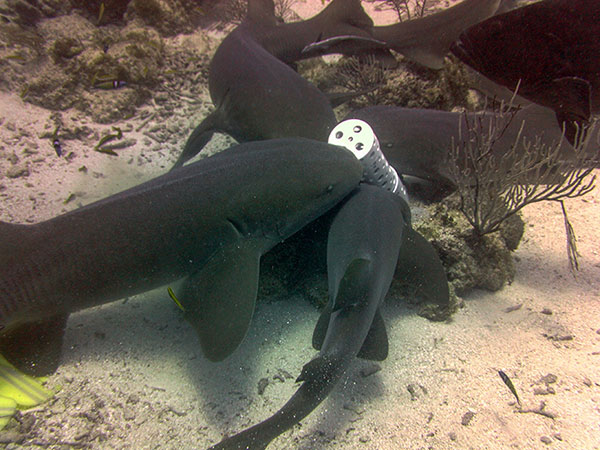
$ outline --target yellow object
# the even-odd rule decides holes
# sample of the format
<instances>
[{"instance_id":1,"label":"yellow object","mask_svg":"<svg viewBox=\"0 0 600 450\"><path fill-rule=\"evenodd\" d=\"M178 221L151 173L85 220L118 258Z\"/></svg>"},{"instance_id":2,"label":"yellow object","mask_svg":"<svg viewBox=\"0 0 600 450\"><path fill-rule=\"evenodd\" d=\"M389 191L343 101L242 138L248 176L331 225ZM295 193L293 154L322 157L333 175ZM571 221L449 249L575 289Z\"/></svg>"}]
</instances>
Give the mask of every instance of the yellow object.
<instances>
[{"instance_id":1,"label":"yellow object","mask_svg":"<svg viewBox=\"0 0 600 450\"><path fill-rule=\"evenodd\" d=\"M181 310L185 312L185 309L175 295L171 287L168 287L168 293L171 298Z\"/></svg>"},{"instance_id":2,"label":"yellow object","mask_svg":"<svg viewBox=\"0 0 600 450\"><path fill-rule=\"evenodd\" d=\"M44 388L38 379L27 375L18 370L13 366L0 354L0 429L2 429L9 421L17 407L25 409L41 404L53 396L54 392Z\"/></svg>"},{"instance_id":3,"label":"yellow object","mask_svg":"<svg viewBox=\"0 0 600 450\"><path fill-rule=\"evenodd\" d=\"M4 397L0 397L0 431L4 428L14 414L17 407L17 403L12 398Z\"/></svg>"},{"instance_id":4,"label":"yellow object","mask_svg":"<svg viewBox=\"0 0 600 450\"><path fill-rule=\"evenodd\" d=\"M103 2L102 2L100 6L99 13L98 17L97 24L100 24L101 20L102 20L105 9L105 6Z\"/></svg>"}]
</instances>

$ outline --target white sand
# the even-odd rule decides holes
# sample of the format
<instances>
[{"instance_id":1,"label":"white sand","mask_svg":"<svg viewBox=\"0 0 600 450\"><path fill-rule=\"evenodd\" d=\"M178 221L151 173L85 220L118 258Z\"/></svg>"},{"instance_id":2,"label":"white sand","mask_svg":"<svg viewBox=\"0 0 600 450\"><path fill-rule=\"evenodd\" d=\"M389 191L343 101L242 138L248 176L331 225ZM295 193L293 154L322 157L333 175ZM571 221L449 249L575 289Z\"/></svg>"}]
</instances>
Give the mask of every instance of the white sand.
<instances>
[{"instance_id":1,"label":"white sand","mask_svg":"<svg viewBox=\"0 0 600 450\"><path fill-rule=\"evenodd\" d=\"M449 323L429 323L399 299L389 298L384 309L390 340L390 354L378 373L364 378L360 373L374 364L358 360L349 371L348 379L313 414L271 444L270 449L541 449L600 449L600 258L598 240L600 217L600 193L595 191L587 197L567 202L581 254L581 270L576 280L568 271L562 218L558 204L539 204L525 209L526 235L515 255L518 267L515 281L498 293L474 292ZM74 314L69 322L60 369L47 383L63 387L53 401L21 416L21 420L37 418L26 438L49 448L135 449L177 449L204 448L273 414L295 391L294 379L315 353L309 342L319 313L300 298L283 298L277 302L259 305L249 335L235 354L224 363L210 363L202 357L194 332L162 290ZM90 151L91 143L70 141L67 147L78 154L72 162L57 158L48 140L38 138L51 113L24 103L15 95L0 95L0 220L15 222L39 221L155 176L171 163L167 155L152 155L152 163L137 165L137 156L147 150L141 143L116 159ZM554 419L535 413L520 413L512 396L496 372L501 368L512 378L526 410L538 408L543 401ZM11 179L4 175L11 165L6 158L14 151L29 168L30 176ZM260 378L270 379L263 396L256 392ZM23 158L22 150L37 146L38 154ZM558 381L547 385L539 379L553 373ZM460 423L469 410L475 414L467 426ZM64 206L63 202L71 192L77 193L76 200ZM548 387L555 391L544 396L533 392ZM9 444L6 448L35 448L39 446ZM416 398L412 400L407 385L415 385ZM521 309L508 313L503 310L520 303ZM85 163L88 175L76 170ZM89 122L96 131L106 128ZM539 440L547 436L549 445Z\"/></svg>"}]
</instances>

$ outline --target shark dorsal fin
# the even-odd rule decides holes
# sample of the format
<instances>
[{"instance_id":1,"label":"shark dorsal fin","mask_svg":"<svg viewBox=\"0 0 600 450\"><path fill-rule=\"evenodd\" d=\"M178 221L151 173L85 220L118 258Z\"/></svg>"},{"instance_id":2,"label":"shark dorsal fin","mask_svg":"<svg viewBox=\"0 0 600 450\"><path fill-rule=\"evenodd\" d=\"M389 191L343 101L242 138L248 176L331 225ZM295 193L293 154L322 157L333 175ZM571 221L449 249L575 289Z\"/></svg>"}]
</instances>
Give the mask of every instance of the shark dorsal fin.
<instances>
[{"instance_id":1,"label":"shark dorsal fin","mask_svg":"<svg viewBox=\"0 0 600 450\"><path fill-rule=\"evenodd\" d=\"M354 258L346 268L343 276L338 285L332 310L335 312L341 309L352 308L357 300L363 296L368 295L367 288L368 284L367 280L370 275L371 266L372 262L368 259L362 258Z\"/></svg>"},{"instance_id":2,"label":"shark dorsal fin","mask_svg":"<svg viewBox=\"0 0 600 450\"><path fill-rule=\"evenodd\" d=\"M384 321L381 315L380 309L378 309L375 315L370 329L366 337L362 347L357 356L363 359L381 361L387 358L389 347L388 337ZM331 314L331 303L328 303L321 315L314 330L312 344L316 350L321 350L327 331Z\"/></svg>"},{"instance_id":3,"label":"shark dorsal fin","mask_svg":"<svg viewBox=\"0 0 600 450\"><path fill-rule=\"evenodd\" d=\"M335 295L335 300L330 300L322 312L313 333L313 337L312 344L315 349L320 350L326 335L329 324L331 313L338 310L352 307L352 305L347 305L345 299L356 299L356 290L365 285L362 281L368 274L369 266L372 262L366 259L358 258L352 261L347 267L343 277L339 284L337 292L331 292L330 295Z\"/></svg>"}]
</instances>

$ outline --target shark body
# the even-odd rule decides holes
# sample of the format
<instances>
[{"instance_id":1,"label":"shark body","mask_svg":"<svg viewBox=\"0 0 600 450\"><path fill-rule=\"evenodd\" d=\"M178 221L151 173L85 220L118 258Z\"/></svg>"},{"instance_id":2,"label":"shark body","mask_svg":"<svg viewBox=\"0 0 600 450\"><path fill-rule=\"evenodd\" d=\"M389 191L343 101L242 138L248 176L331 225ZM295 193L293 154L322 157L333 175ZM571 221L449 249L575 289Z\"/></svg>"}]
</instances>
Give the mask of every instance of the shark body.
<instances>
[{"instance_id":1,"label":"shark body","mask_svg":"<svg viewBox=\"0 0 600 450\"><path fill-rule=\"evenodd\" d=\"M336 122L330 99L313 85L298 74L287 64L302 58L301 49L322 35L336 32L359 33L362 27L368 28L373 24L362 9L358 0L335 0L319 14L312 19L288 24L279 23L275 17L272 0L257 0L249 2L247 18L223 40L210 63L209 72L209 90L212 101L216 108L194 129L174 167L178 167L197 154L217 131L229 134L239 142L288 137L302 137L325 141Z\"/></svg>"},{"instance_id":2,"label":"shark body","mask_svg":"<svg viewBox=\"0 0 600 450\"><path fill-rule=\"evenodd\" d=\"M586 124L592 114L600 113L600 60L597 56L600 49L600 6L596 0L543 0L488 19L465 30L452 46L451 51L464 62L488 78L512 91L518 88L518 94L531 101L550 108L556 112L558 123L567 125L567 137L573 139L575 126Z\"/></svg>"},{"instance_id":3,"label":"shark body","mask_svg":"<svg viewBox=\"0 0 600 450\"><path fill-rule=\"evenodd\" d=\"M194 130L188 139L181 155L173 167L178 167L200 152L216 131L227 133L240 142L287 137L303 137L326 141L329 132L336 122L335 116L329 101L325 95L286 64L277 59L252 38L247 29L248 24L242 24L226 37L217 50L211 62L209 70L209 89L212 101L217 107Z\"/></svg>"},{"instance_id":4,"label":"shark body","mask_svg":"<svg viewBox=\"0 0 600 450\"><path fill-rule=\"evenodd\" d=\"M373 25L372 19L364 12L360 0L333 0L318 14L306 20L286 23L279 21L275 16L273 0L248 0L248 11L245 21L251 35L262 47L282 62L289 64L309 57L301 51L309 44L318 40L330 38L336 36L348 36L371 37L369 31Z\"/></svg>"},{"instance_id":5,"label":"shark body","mask_svg":"<svg viewBox=\"0 0 600 450\"><path fill-rule=\"evenodd\" d=\"M391 165L401 174L419 178L435 184L446 190L453 190L454 186L448 167L448 159L453 143L460 146L467 135L468 126L467 122L481 124L483 130L487 129L494 116L494 112L484 112L464 113L435 110L386 106L376 106L350 112L346 117L363 120L372 127L380 142L382 151ZM494 157L499 158L510 150L519 135L519 144L514 151L525 152L525 146L534 143L538 138L544 144L550 147L559 145L561 158L566 161L575 161L577 157L576 149L563 137L563 133L550 109L531 104L516 113L494 146ZM584 150L590 154L590 165L598 165L598 131L597 126L589 137L589 145Z\"/></svg>"},{"instance_id":6,"label":"shark body","mask_svg":"<svg viewBox=\"0 0 600 450\"><path fill-rule=\"evenodd\" d=\"M414 273L406 279L425 285L434 296L433 301L441 305L448 305L448 286L444 270L435 252L424 239L410 228L410 212L405 201L396 195L377 187L363 184L339 209L330 227L327 248L327 265L330 299L317 324L313 336L313 346L321 352L304 366L297 382L303 383L284 406L271 417L213 446L209 450L265 449L274 438L292 427L313 411L335 387L356 357L378 360L386 359L388 352L388 339L380 309L398 265L405 274ZM422 266L428 256L432 259Z\"/></svg>"},{"instance_id":7,"label":"shark body","mask_svg":"<svg viewBox=\"0 0 600 450\"><path fill-rule=\"evenodd\" d=\"M258 283L258 264L262 254L334 206L358 184L362 173L359 162L348 151L323 143L302 139L286 139L238 145L213 156L76 210L33 225L0 223L0 352L29 372L44 365L38 362L46 357L46 372L55 369L60 353L46 352L48 345L59 346L68 313L146 291L183 279L183 291L178 294L192 324L200 327L208 320L217 328L198 329L202 347L210 359L219 360L229 355L243 339L252 316ZM234 306L239 314L230 315Z\"/></svg>"},{"instance_id":8,"label":"shark body","mask_svg":"<svg viewBox=\"0 0 600 450\"><path fill-rule=\"evenodd\" d=\"M370 31L370 36L352 35L333 36L310 44L304 49L304 56L315 56L327 53L368 53L376 50L391 49L426 67L438 70L443 67L444 59L452 44L464 30L500 11L504 11L509 8L509 2L500 0L465 0L454 6L421 18L399 22L395 24L384 26L374 26Z\"/></svg>"}]
</instances>

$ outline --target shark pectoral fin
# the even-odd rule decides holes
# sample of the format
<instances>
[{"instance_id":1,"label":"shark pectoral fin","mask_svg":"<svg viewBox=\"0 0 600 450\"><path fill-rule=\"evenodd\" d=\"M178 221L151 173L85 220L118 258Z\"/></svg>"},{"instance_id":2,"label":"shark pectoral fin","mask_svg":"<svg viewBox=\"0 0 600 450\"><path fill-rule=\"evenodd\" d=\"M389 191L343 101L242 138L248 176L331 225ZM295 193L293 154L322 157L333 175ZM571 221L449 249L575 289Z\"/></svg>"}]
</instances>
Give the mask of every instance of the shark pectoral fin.
<instances>
[{"instance_id":1,"label":"shark pectoral fin","mask_svg":"<svg viewBox=\"0 0 600 450\"><path fill-rule=\"evenodd\" d=\"M177 296L185 310L185 317L194 327L199 336L201 346L206 357L212 361L220 361L226 358L240 345L248 330L254 311L258 285L260 251L265 244L252 240L240 240L221 249L197 272L184 281Z\"/></svg>"},{"instance_id":2,"label":"shark pectoral fin","mask_svg":"<svg viewBox=\"0 0 600 450\"><path fill-rule=\"evenodd\" d=\"M366 337L362 347L357 355L359 358L377 361L382 361L386 359L388 355L389 346L387 333L384 321L379 307L376 312L370 329Z\"/></svg>"},{"instance_id":3,"label":"shark pectoral fin","mask_svg":"<svg viewBox=\"0 0 600 450\"><path fill-rule=\"evenodd\" d=\"M0 338L0 352L13 364L20 370L30 375L37 376L48 375L56 371L60 361L63 339L69 314L60 314L47 320L25 324L10 331Z\"/></svg>"},{"instance_id":4,"label":"shark pectoral fin","mask_svg":"<svg viewBox=\"0 0 600 450\"><path fill-rule=\"evenodd\" d=\"M437 253L431 244L422 236L417 232L408 226L406 229L406 238L401 247L397 267L394 278L401 280L412 286L416 289L417 296L424 298L427 303L432 303L440 307L445 308L449 308L449 291L446 273Z\"/></svg>"}]
</instances>

